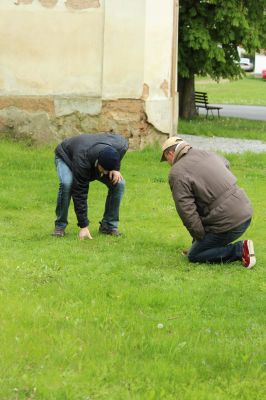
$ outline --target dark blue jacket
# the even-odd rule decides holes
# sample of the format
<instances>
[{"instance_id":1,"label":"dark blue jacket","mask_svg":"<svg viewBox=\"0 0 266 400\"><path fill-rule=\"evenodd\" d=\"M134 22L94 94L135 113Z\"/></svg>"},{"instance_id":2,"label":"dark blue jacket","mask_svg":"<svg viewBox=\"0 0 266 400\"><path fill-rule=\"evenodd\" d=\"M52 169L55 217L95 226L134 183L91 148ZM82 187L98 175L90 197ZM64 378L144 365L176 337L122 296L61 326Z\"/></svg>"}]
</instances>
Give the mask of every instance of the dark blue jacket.
<instances>
[{"instance_id":1,"label":"dark blue jacket","mask_svg":"<svg viewBox=\"0 0 266 400\"><path fill-rule=\"evenodd\" d=\"M73 173L72 195L74 206L78 221L78 226L82 228L88 226L88 207L87 203L89 183L97 178L96 162L101 151L108 146L110 146L117 150L120 156L120 162L128 149L128 143L126 139L118 134L108 133L101 133L99 134L84 134L67 139L57 146L55 150L56 156L62 159L69 167Z\"/></svg>"}]
</instances>

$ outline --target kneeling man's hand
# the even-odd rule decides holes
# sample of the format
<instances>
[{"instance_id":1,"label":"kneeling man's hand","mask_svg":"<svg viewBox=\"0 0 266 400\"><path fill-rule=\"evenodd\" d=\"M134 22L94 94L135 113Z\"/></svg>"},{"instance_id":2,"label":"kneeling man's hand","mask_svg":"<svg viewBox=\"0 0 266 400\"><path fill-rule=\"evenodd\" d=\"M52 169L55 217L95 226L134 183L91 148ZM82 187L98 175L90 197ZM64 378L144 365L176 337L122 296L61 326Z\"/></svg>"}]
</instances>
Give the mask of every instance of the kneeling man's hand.
<instances>
[{"instance_id":1,"label":"kneeling man's hand","mask_svg":"<svg viewBox=\"0 0 266 400\"><path fill-rule=\"evenodd\" d=\"M92 239L92 237L88 228L89 227L84 227L86 228L81 228L79 234L79 239L81 240L88 239Z\"/></svg>"},{"instance_id":2,"label":"kneeling man's hand","mask_svg":"<svg viewBox=\"0 0 266 400\"><path fill-rule=\"evenodd\" d=\"M109 178L113 184L115 184L121 181L123 178L120 172L119 171L111 170L113 171L109 171Z\"/></svg>"}]
</instances>

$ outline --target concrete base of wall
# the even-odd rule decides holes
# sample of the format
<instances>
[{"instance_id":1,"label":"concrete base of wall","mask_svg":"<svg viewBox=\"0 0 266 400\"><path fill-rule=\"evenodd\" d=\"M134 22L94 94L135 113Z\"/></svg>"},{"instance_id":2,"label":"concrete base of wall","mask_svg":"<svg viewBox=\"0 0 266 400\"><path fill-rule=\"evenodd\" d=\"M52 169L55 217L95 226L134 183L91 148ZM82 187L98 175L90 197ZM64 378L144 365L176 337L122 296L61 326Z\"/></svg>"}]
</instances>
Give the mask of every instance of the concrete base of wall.
<instances>
[{"instance_id":1,"label":"concrete base of wall","mask_svg":"<svg viewBox=\"0 0 266 400\"><path fill-rule=\"evenodd\" d=\"M87 132L94 133L108 131L113 131L121 134L129 140L130 148L135 149L140 149L156 141L161 142L167 139L168 135L157 130L148 120L145 111L145 107L144 100L138 99L103 100L83 97L45 96L38 97L32 96L0 96L0 137L10 137L20 140L30 140L30 142L38 144L43 144L55 141L60 141L65 138Z\"/></svg>"}]
</instances>

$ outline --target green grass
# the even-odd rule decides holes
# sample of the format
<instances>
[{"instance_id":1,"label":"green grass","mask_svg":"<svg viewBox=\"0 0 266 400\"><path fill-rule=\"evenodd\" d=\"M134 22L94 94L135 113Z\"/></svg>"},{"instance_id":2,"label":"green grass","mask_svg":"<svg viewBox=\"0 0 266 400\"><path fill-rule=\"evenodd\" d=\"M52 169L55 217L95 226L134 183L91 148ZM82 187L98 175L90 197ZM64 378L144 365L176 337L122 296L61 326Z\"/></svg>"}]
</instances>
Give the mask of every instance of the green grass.
<instances>
[{"instance_id":1,"label":"green grass","mask_svg":"<svg viewBox=\"0 0 266 400\"><path fill-rule=\"evenodd\" d=\"M224 117L216 118L210 118L206 119L205 116L199 116L189 121L180 119L178 125L178 131L181 135L184 134L200 135L212 137L222 137L231 138L248 139L266 141L266 121L247 120L236 118L228 118Z\"/></svg>"},{"instance_id":2,"label":"green grass","mask_svg":"<svg viewBox=\"0 0 266 400\"><path fill-rule=\"evenodd\" d=\"M208 78L196 78L195 89L199 91L206 91L208 94L209 103L224 104L255 105L262 106L266 106L266 81L261 78L256 78L252 76L248 76L243 79L232 81L222 80L218 83Z\"/></svg>"},{"instance_id":3,"label":"green grass","mask_svg":"<svg viewBox=\"0 0 266 400\"><path fill-rule=\"evenodd\" d=\"M232 168L251 199L255 210L254 220L246 236L254 238L258 262L254 270L247 271L238 263L218 265L189 264L179 252L190 245L190 238L176 214L167 181L168 166L159 162L160 153L158 147L129 153L125 157L122 171L127 181L127 188L121 209L121 229L125 234L123 238L101 237L97 232L104 205L105 190L102 184L92 183L89 199L92 241L78 241L75 215L71 205L70 222L67 237L60 239L49 236L53 226L57 181L54 168L52 147L30 148L14 142L2 141L0 145L1 185L0 227L1 239L0 255L1 265L0 302L1 322L0 339L0 398L4 400L26 400L145 399L217 400L262 399L265 392L265 303L266 291L264 267L266 262L265 241L266 154L229 155Z\"/></svg>"},{"instance_id":4,"label":"green grass","mask_svg":"<svg viewBox=\"0 0 266 400\"><path fill-rule=\"evenodd\" d=\"M212 137L220 137L246 139L257 139L266 142L266 121L260 121L236 118L229 118L225 117L215 118L210 118L206 119L202 114L192 120L188 121L180 119L178 125L178 130L180 134L202 135ZM196 90L207 91L210 104L221 103L260 105L266 105L266 82L259 78L249 76L243 79L235 81L229 81L227 80L217 83L207 78L197 78L195 86Z\"/></svg>"}]
</instances>

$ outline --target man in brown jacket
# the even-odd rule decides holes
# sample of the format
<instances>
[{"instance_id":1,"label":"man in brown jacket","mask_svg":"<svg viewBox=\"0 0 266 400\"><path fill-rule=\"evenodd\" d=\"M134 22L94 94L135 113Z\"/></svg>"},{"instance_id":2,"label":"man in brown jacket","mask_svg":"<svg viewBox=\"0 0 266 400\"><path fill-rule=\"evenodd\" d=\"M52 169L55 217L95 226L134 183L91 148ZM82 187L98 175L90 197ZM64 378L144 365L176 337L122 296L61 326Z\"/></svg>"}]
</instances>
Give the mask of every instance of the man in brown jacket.
<instances>
[{"instance_id":1,"label":"man in brown jacket","mask_svg":"<svg viewBox=\"0 0 266 400\"><path fill-rule=\"evenodd\" d=\"M250 224L252 215L252 206L244 191L236 185L237 178L229 171L229 162L217 154L203 150L195 149L180 137L174 136L165 141L162 147L163 154L160 161L167 161L172 167L169 174L169 183L178 214L193 239L192 245L187 254L189 261L194 262L226 263L241 260L244 268L252 268L256 262L252 240L245 240L232 243L244 233Z\"/></svg>"}]
</instances>

